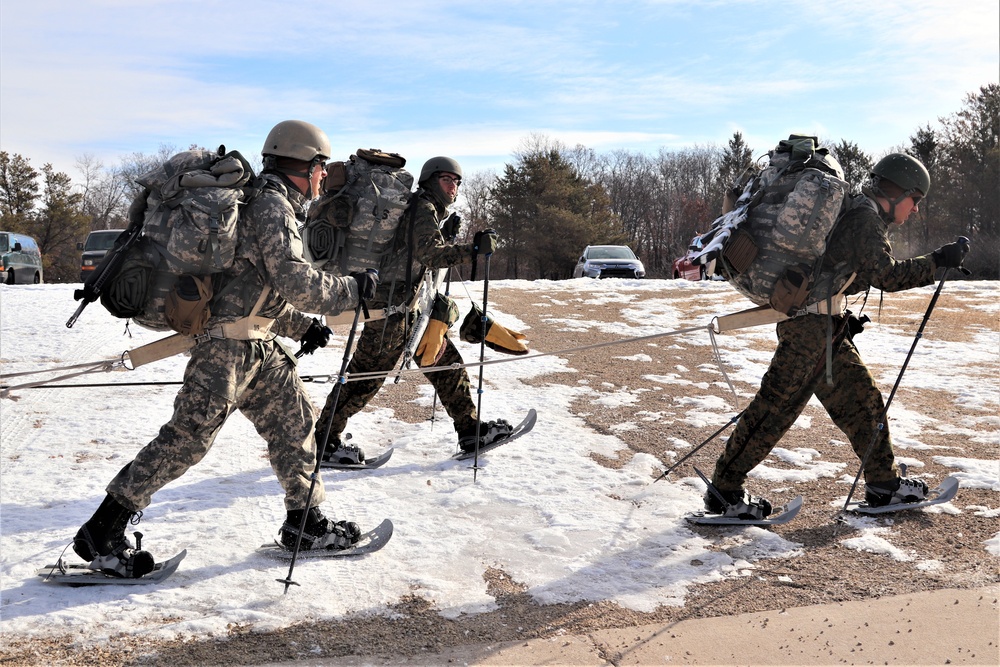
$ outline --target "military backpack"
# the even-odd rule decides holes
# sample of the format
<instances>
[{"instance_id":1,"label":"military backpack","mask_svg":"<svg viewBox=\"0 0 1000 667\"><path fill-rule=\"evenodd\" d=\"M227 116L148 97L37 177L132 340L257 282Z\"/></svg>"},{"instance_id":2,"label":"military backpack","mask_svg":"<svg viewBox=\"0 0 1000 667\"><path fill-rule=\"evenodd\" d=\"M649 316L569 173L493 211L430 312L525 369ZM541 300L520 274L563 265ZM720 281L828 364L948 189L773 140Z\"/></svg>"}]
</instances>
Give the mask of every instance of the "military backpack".
<instances>
[{"instance_id":1,"label":"military backpack","mask_svg":"<svg viewBox=\"0 0 1000 667\"><path fill-rule=\"evenodd\" d=\"M704 264L716 260L715 271L755 304L769 306L783 315L793 316L807 307L837 295L852 278L838 267L824 268L824 255L831 232L851 204L843 169L827 149L818 146L816 137L792 135L768 153L766 165L753 165L733 188L735 203L713 222L709 231L700 237L702 249L692 257L694 262Z\"/></svg>"}]
</instances>

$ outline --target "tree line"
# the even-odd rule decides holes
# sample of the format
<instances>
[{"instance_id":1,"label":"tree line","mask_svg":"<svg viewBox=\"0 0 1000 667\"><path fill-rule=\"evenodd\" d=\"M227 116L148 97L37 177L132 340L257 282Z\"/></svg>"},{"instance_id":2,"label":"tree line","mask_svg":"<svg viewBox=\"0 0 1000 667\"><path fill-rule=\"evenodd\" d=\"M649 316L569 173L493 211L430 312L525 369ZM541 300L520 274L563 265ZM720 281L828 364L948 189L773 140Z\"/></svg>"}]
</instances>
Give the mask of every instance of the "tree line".
<instances>
[{"instance_id":1,"label":"tree line","mask_svg":"<svg viewBox=\"0 0 1000 667\"><path fill-rule=\"evenodd\" d=\"M627 244L645 263L648 277L671 277L672 262L685 253L692 237L706 230L721 212L726 192L751 162L762 159L773 146L750 147L737 131L724 146L696 146L680 149L662 148L654 154L623 150L599 153L583 145L568 147L539 134L528 136L499 174L488 171L465 175L460 206L465 236L484 228L496 229L501 242L490 266L491 278L568 279L583 248L592 244ZM930 194L920 203L920 214L893 231L891 241L899 258L922 254L963 234L975 243L966 264L976 278L1000 278L1000 84L989 84L967 95L959 111L915 130L908 144L889 150L913 154L927 166L933 180ZM77 243L91 230L124 227L128 205L138 190L134 179L176 151L164 146L156 155L133 153L111 168L85 155L76 163L83 180L76 182L46 165L36 172L25 157L0 151L0 228L35 236L42 251L48 281L73 282L79 278ZM852 190L859 191L880 155L869 154L854 142L819 137L843 166Z\"/></svg>"}]
</instances>

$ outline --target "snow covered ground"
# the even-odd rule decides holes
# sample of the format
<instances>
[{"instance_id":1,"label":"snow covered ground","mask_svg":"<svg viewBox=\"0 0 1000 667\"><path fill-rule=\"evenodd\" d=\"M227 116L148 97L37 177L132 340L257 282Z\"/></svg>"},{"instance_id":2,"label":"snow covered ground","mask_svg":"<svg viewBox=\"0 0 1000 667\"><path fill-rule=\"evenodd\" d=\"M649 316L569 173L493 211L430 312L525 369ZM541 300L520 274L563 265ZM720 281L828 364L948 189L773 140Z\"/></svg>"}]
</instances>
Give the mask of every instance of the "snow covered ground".
<instances>
[{"instance_id":1,"label":"snow covered ground","mask_svg":"<svg viewBox=\"0 0 1000 667\"><path fill-rule=\"evenodd\" d=\"M640 611L681 604L692 585L745 574L757 560L794 554L801 546L764 529L746 528L740 535L746 547L729 553L713 549L681 519L701 507L701 493L691 479L652 482L651 470L663 467L655 457L639 453L618 471L597 464L590 453L612 457L625 446L616 436L597 433L569 409L574 398L630 402L629 392L600 393L585 384L526 384L540 375L575 372L572 358L553 354L488 366L489 387L483 396L484 414L522 415L531 407L540 411L534 433L485 458L475 483L468 462L450 461L455 437L447 417L436 426L406 424L385 408L354 417L349 428L360 443L392 443L396 452L387 466L370 472L325 472L327 514L352 519L367 528L390 516L397 532L386 549L363 559L299 561L293 577L300 585L282 593L288 566L254 551L274 537L283 517L282 494L266 459L264 443L245 419L234 414L203 461L155 496L143 519L144 547L161 559L187 548L188 556L172 579L159 586L64 588L43 583L34 570L55 561L104 496L104 486L169 417L177 385L22 390L0 401L0 630L6 634L44 636L69 634L90 640L125 632L160 637L223 635L234 624L268 630L306 621L388 612L387 606L410 594L428 599L448 617L495 608L482 577L485 568L497 566L524 585L538 603L609 600ZM3 375L111 358L163 335L132 326L132 338L123 337L124 326L95 303L71 330L64 323L75 307L72 285L5 286L0 286L0 359ZM980 406L987 433L955 423L955 432L998 441L998 337L995 329L958 344L925 339L917 349L935 355L935 365L914 365L905 377L908 386L942 386L968 405ZM694 288L693 282L621 280L620 295L654 291L657 297L622 305L625 321L615 335L643 336L693 325L703 316L674 309L671 298ZM999 461L948 457L921 451L918 437L922 416L904 409L892 414L903 461L917 466L924 455L954 470L964 488L1000 489ZM725 423L725 385L687 388L680 372L653 378L689 401L689 420L713 429ZM831 476L850 483L854 471L830 471L814 450L777 448L773 456L793 466L783 471L763 465L755 474L777 485ZM718 338L729 375L756 384L771 355L747 347L748 336L773 338L773 327L762 327L744 336ZM64 382L178 382L186 357L175 357L129 372L95 373ZM556 282L499 281L503 290L543 291L551 299L583 297L594 304L612 298L592 280ZM862 530L843 541L846 547L887 553L900 560L913 559L869 519L855 518ZM330 374L340 367L345 337L340 331L333 344L301 362L300 374ZM949 284L952 307L966 297L997 315L996 283ZM866 347L905 353L914 333L885 327L866 335ZM578 317L551 323L574 333L574 344L587 345L586 331L605 327L587 320L585 309ZM706 364L711 362L711 339L702 333L684 336L685 344L704 346ZM308 383L310 394L321 404L332 385ZM642 373L648 354L619 357ZM515 313L493 313L512 329L522 324ZM1000 533L981 548L1000 557ZM421 382L421 405L431 406L431 385ZM478 358L478 349L458 342L466 359ZM453 289L463 313L469 310L464 290ZM993 381L961 382L965 370ZM729 288L722 284L700 284L712 294ZM997 517L998 508L980 507L983 516ZM895 376L879 377L882 387L890 388ZM642 423L617 424L622 431L642 427ZM926 300L933 288L912 291ZM4 378L11 385L37 378ZM692 443L674 443L681 455ZM488 359L511 359L486 350ZM935 511L963 511L946 504Z\"/></svg>"}]
</instances>

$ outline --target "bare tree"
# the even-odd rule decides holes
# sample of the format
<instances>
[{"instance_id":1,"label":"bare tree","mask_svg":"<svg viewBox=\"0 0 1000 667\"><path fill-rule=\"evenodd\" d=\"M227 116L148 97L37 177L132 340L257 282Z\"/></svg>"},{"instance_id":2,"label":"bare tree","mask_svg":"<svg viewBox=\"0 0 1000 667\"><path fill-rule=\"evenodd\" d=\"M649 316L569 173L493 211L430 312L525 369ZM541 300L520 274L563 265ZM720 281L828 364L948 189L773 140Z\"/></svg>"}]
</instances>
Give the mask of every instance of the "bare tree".
<instances>
[{"instance_id":1,"label":"bare tree","mask_svg":"<svg viewBox=\"0 0 1000 667\"><path fill-rule=\"evenodd\" d=\"M99 230L121 228L126 224L126 215L130 200L127 195L129 189L121 168L105 168L104 164L88 153L77 159L76 165L84 180L78 186L82 195L81 211L90 218L90 230Z\"/></svg>"}]
</instances>

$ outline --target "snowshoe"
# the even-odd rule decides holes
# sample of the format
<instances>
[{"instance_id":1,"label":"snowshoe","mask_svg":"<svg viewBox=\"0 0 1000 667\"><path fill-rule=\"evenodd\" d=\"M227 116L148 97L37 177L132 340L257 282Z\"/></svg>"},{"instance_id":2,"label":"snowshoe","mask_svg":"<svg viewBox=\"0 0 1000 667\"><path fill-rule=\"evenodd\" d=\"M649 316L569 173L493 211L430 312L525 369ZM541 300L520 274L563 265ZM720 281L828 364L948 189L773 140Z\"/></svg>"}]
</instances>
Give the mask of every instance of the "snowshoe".
<instances>
[{"instance_id":1,"label":"snowshoe","mask_svg":"<svg viewBox=\"0 0 1000 667\"><path fill-rule=\"evenodd\" d=\"M310 507L304 529L301 535L300 550L318 550L322 549L337 550L347 549L357 544L361 535L360 529L356 523L345 521L333 521L325 517L317 507ZM289 551L295 548L296 539L300 533L299 528L302 522L303 510L289 510L285 521L280 530L280 544Z\"/></svg>"},{"instance_id":2,"label":"snowshoe","mask_svg":"<svg viewBox=\"0 0 1000 667\"><path fill-rule=\"evenodd\" d=\"M492 421L479 423L479 446L484 447L493 443L510 435L514 430L510 423L503 419ZM474 452L476 448L477 434L477 428L474 426L470 428L459 432L459 446L463 452Z\"/></svg>"},{"instance_id":3,"label":"snowshoe","mask_svg":"<svg viewBox=\"0 0 1000 667\"><path fill-rule=\"evenodd\" d=\"M124 533L126 527L130 522L136 525L141 517L141 512L132 512L120 504L109 493L91 519L81 526L74 538L73 549L77 555L89 563L89 568L101 571L106 574L123 578L139 578L153 571L156 563L151 553L141 550L141 543L135 547Z\"/></svg>"}]
</instances>

